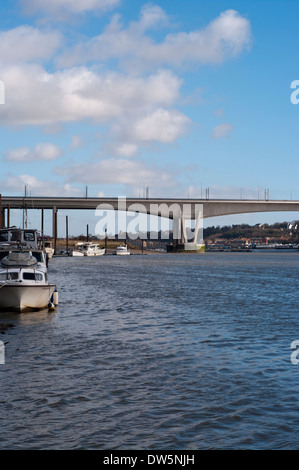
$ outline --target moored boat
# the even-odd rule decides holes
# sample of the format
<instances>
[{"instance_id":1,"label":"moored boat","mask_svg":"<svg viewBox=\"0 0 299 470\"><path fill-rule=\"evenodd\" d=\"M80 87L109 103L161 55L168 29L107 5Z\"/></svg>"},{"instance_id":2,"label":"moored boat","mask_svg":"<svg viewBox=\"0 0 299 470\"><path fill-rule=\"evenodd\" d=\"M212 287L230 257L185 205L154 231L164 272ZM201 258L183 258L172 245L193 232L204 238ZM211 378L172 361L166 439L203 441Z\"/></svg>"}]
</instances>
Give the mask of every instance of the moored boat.
<instances>
[{"instance_id":1,"label":"moored boat","mask_svg":"<svg viewBox=\"0 0 299 470\"><path fill-rule=\"evenodd\" d=\"M78 242L75 246L71 251L71 256L78 257L76 256L80 257L84 256L84 254L82 250L82 248L83 242Z\"/></svg>"},{"instance_id":2,"label":"moored boat","mask_svg":"<svg viewBox=\"0 0 299 470\"><path fill-rule=\"evenodd\" d=\"M2 258L0 265L0 308L18 311L47 308L51 306L53 294L56 289L56 285L48 282L48 277L43 250L34 253L35 257L31 251L10 251L7 255Z\"/></svg>"},{"instance_id":3,"label":"moored boat","mask_svg":"<svg viewBox=\"0 0 299 470\"><path fill-rule=\"evenodd\" d=\"M78 242L74 248L71 253L72 256L101 256L105 254L105 248L95 243L91 242Z\"/></svg>"},{"instance_id":4,"label":"moored boat","mask_svg":"<svg viewBox=\"0 0 299 470\"><path fill-rule=\"evenodd\" d=\"M14 227L0 230L0 309L11 310L21 312L25 310L52 308L58 303L58 295L56 289L56 284L48 282L48 275L46 253L39 244L36 230L19 229Z\"/></svg>"},{"instance_id":5,"label":"moored boat","mask_svg":"<svg viewBox=\"0 0 299 470\"><path fill-rule=\"evenodd\" d=\"M101 256L105 254L105 248L95 243L89 242L87 242L82 245L82 249L84 256Z\"/></svg>"},{"instance_id":6,"label":"moored boat","mask_svg":"<svg viewBox=\"0 0 299 470\"><path fill-rule=\"evenodd\" d=\"M116 250L115 254L118 255L130 255L130 251L128 250L127 245L121 245L117 247Z\"/></svg>"},{"instance_id":7,"label":"moored boat","mask_svg":"<svg viewBox=\"0 0 299 470\"><path fill-rule=\"evenodd\" d=\"M76 257L83 257L84 255L84 253L79 249L73 249L71 252L71 256Z\"/></svg>"}]
</instances>

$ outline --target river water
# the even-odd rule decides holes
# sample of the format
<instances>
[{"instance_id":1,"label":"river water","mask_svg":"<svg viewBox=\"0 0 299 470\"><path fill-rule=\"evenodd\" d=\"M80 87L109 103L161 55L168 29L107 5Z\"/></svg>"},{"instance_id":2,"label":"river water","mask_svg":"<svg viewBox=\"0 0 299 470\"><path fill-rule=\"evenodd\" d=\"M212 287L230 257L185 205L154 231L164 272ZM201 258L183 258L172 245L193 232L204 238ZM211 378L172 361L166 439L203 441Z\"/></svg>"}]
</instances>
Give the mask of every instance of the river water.
<instances>
[{"instance_id":1,"label":"river water","mask_svg":"<svg viewBox=\"0 0 299 470\"><path fill-rule=\"evenodd\" d=\"M299 364L291 360L291 342L299 339L299 299L298 295L299 253L254 252L250 253L154 254L124 257L108 256L93 258L53 258L49 265L49 278L58 284L59 306L55 312L46 311L18 314L2 312L0 319L1 340L5 343L5 364L0 364L1 393L0 398L0 449L104 449L174 450L229 449L298 449L299 415Z\"/></svg>"}]
</instances>

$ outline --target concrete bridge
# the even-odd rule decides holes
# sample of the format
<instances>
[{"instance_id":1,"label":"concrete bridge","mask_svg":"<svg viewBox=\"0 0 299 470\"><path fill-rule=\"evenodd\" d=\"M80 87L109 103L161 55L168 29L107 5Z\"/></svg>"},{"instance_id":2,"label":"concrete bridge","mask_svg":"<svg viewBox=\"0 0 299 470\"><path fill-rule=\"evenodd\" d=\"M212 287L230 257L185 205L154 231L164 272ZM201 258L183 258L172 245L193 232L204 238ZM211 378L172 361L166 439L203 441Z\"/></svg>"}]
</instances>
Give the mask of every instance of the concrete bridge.
<instances>
[{"instance_id":1,"label":"concrete bridge","mask_svg":"<svg viewBox=\"0 0 299 470\"><path fill-rule=\"evenodd\" d=\"M0 196L0 226L9 225L10 215L10 209L21 209L25 210L34 209L38 209L42 210L42 230L43 228L43 209L51 209L53 212L53 235L57 234L57 211L62 209L65 210L104 210L125 211L137 213L141 213L164 217L174 220L174 231L177 235L177 239L182 243L187 245L186 228L185 224L186 220L195 220L195 226L193 239L189 247L191 249L193 245L197 243L199 229L202 219L219 216L237 214L263 212L299 211L299 201L287 200L253 200L241 199L237 200L225 199L207 199L147 198L129 198L123 197L109 198L103 197L99 198L85 197L20 197Z\"/></svg>"},{"instance_id":2,"label":"concrete bridge","mask_svg":"<svg viewBox=\"0 0 299 470\"><path fill-rule=\"evenodd\" d=\"M244 213L283 211L299 211L299 201L289 200L273 200L221 199L159 198L127 198L123 197L109 198L103 197L99 198L85 197L22 197L0 196L1 202L0 201L2 211L13 209L65 209L65 210L80 209L95 210L98 206L105 207L116 210L128 210L138 204L141 211L143 205L143 212L148 214L166 216L172 219L173 215L166 207L161 206L165 204L169 208L175 205L179 206L182 212L184 204L190 206L192 218L194 218L197 205L203 205L203 218Z\"/></svg>"}]
</instances>

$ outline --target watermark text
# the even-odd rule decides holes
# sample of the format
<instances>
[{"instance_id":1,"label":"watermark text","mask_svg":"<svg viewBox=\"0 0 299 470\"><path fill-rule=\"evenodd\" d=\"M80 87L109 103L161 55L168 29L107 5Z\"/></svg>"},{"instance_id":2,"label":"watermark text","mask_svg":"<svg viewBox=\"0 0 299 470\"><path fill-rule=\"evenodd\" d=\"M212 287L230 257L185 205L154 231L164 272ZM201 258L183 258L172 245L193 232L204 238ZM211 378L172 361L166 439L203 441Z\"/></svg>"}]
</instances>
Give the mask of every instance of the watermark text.
<instances>
[{"instance_id":1,"label":"watermark text","mask_svg":"<svg viewBox=\"0 0 299 470\"><path fill-rule=\"evenodd\" d=\"M0 342L0 364L5 364L5 346L3 342L1 340Z\"/></svg>"},{"instance_id":2,"label":"watermark text","mask_svg":"<svg viewBox=\"0 0 299 470\"><path fill-rule=\"evenodd\" d=\"M129 238L135 241L137 238L144 239L157 240L158 235L160 230L159 225L161 218L166 219L172 223L172 232L173 240L177 240L183 243L190 243L199 244L203 243L203 205L195 203L176 202L166 203L156 203L148 201L147 203L135 202L129 205L125 197L118 197L117 202L113 203L102 203L97 206L95 214L99 219L95 228L95 235L100 239L104 239L107 233L112 238L124 239ZM169 225L168 223L168 230L164 230L163 239L169 239Z\"/></svg>"}]
</instances>

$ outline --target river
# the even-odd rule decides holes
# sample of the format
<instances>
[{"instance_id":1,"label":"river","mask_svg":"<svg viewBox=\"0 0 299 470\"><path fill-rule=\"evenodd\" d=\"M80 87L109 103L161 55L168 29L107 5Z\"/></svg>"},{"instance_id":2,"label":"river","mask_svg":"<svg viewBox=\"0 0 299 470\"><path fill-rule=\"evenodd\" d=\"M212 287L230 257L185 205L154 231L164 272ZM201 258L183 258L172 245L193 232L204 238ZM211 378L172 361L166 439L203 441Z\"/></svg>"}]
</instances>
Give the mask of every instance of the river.
<instances>
[{"instance_id":1,"label":"river","mask_svg":"<svg viewBox=\"0 0 299 470\"><path fill-rule=\"evenodd\" d=\"M55 257L49 262L49 278L57 284L59 303L57 310L17 314L2 311L0 319L1 341L5 342L5 364L0 364L1 449L159 449L163 450L240 449L297 449L299 426L299 364L291 360L292 342L299 339L299 298L298 294L299 252L276 252L181 254L151 254L122 257L112 256L75 258Z\"/></svg>"}]
</instances>

